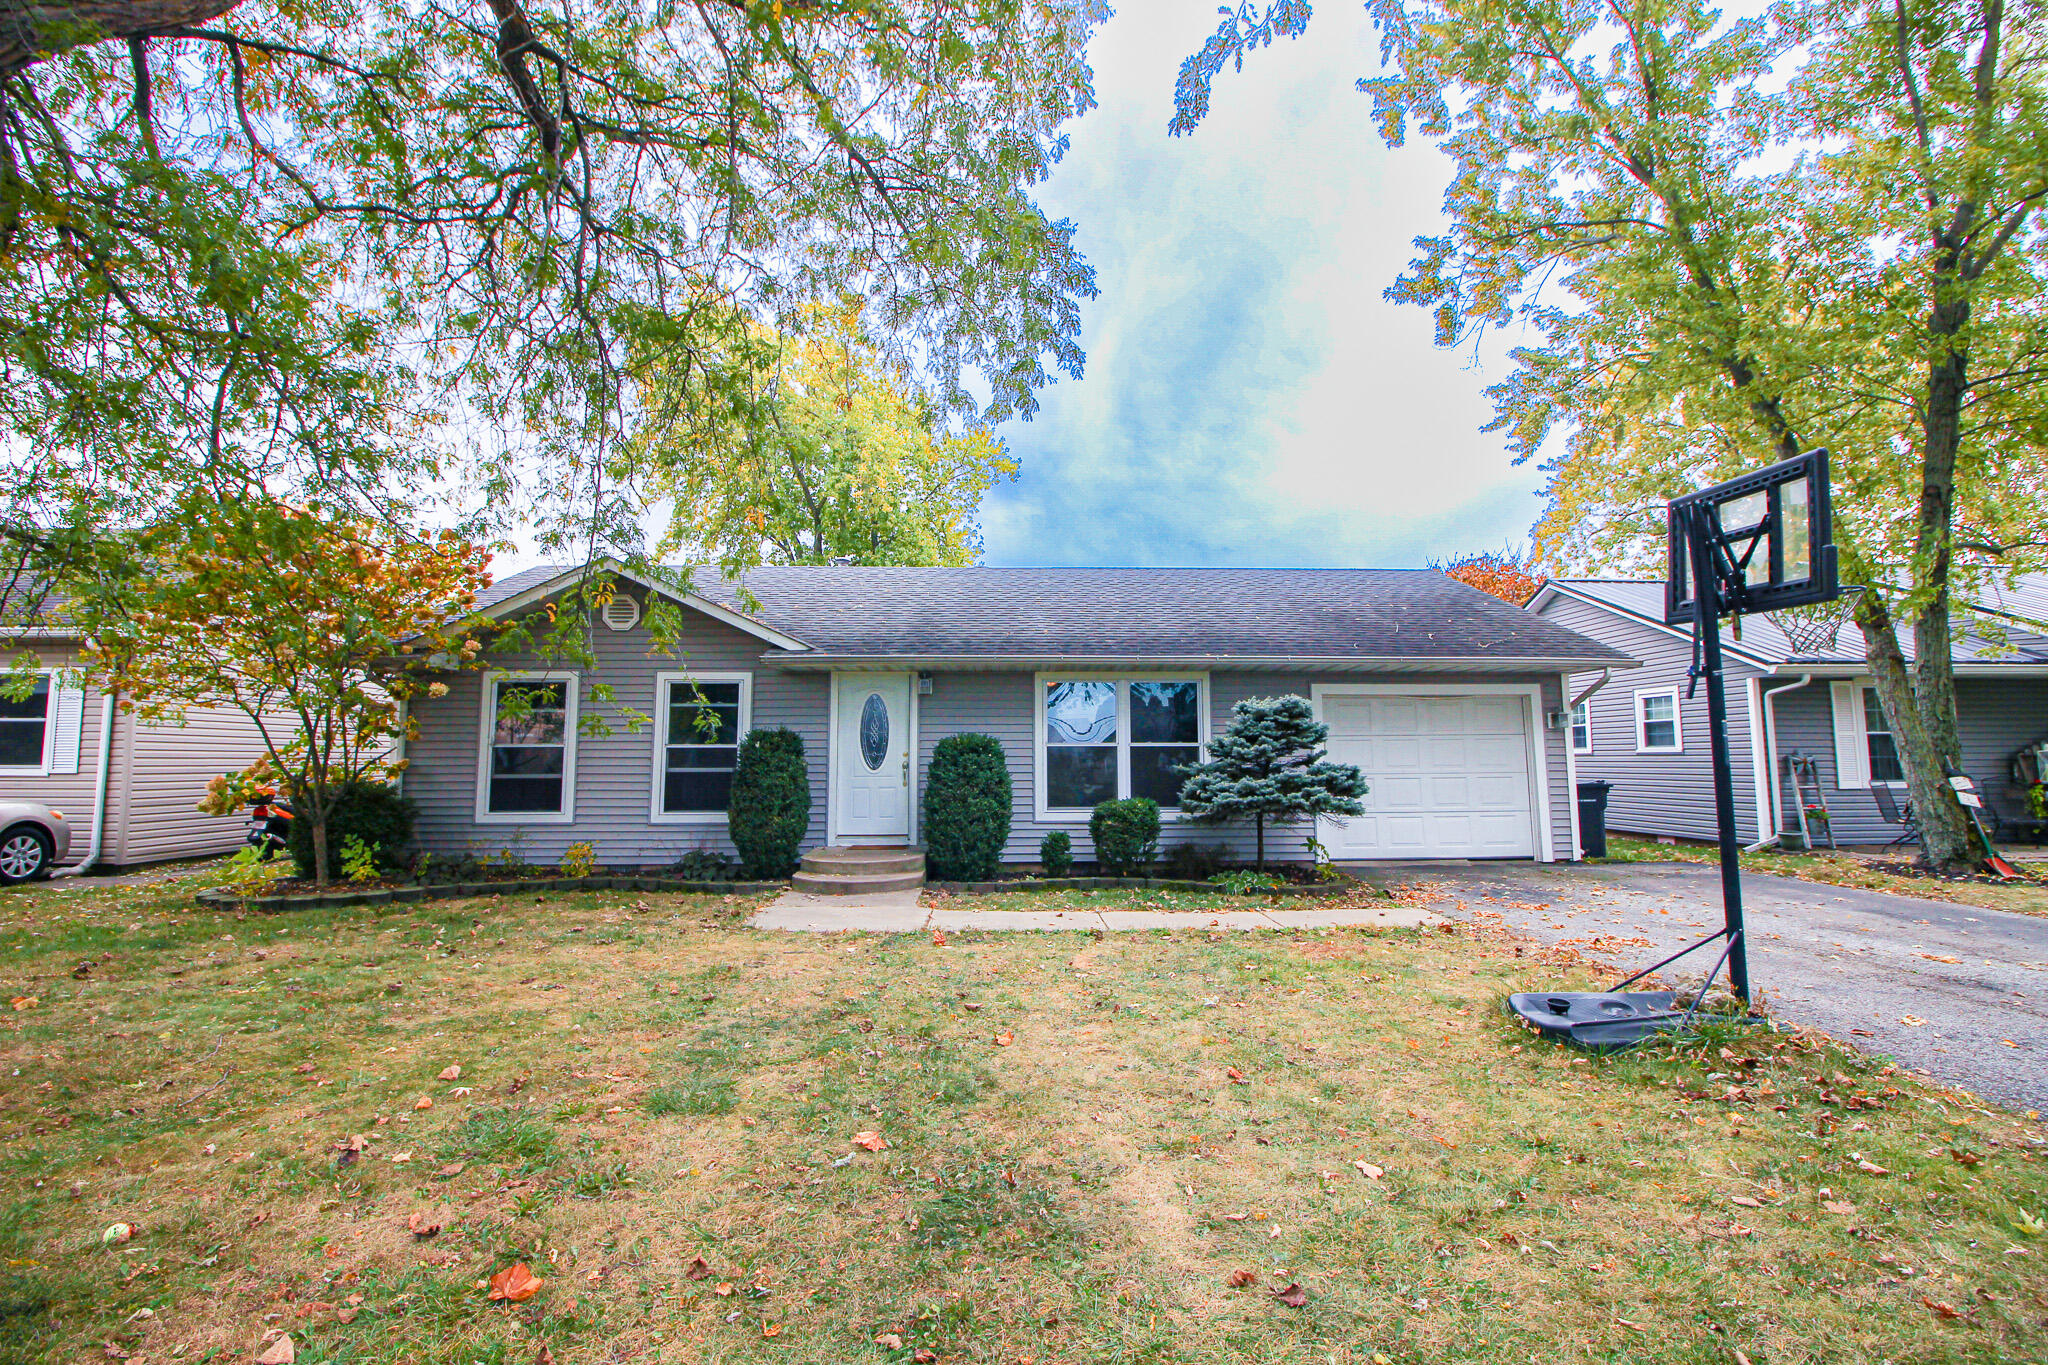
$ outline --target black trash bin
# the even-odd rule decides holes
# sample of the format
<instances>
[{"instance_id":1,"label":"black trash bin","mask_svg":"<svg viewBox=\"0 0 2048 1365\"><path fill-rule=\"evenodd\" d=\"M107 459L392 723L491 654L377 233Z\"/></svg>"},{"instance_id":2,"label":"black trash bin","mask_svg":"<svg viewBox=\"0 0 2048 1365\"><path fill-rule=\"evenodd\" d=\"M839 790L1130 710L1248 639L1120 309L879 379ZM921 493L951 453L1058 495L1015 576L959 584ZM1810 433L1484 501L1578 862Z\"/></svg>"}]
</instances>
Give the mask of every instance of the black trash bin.
<instances>
[{"instance_id":1,"label":"black trash bin","mask_svg":"<svg viewBox=\"0 0 2048 1365\"><path fill-rule=\"evenodd\" d=\"M1605 857L1608 853L1606 826L1606 813L1608 798L1613 784L1603 780L1580 781L1577 785L1577 797L1579 814L1581 853L1587 857Z\"/></svg>"}]
</instances>

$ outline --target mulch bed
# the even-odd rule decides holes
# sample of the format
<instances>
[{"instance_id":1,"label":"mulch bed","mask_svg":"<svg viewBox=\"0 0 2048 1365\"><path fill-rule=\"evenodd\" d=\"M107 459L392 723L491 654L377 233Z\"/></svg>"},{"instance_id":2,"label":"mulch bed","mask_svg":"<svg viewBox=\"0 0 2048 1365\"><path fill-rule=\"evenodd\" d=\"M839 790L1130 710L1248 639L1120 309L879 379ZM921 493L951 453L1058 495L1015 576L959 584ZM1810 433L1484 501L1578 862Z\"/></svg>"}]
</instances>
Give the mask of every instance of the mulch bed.
<instances>
[{"instance_id":1,"label":"mulch bed","mask_svg":"<svg viewBox=\"0 0 2048 1365\"><path fill-rule=\"evenodd\" d=\"M604 874L581 877L503 877L480 881L334 886L325 893L284 883L260 895L246 897L228 888L210 889L197 893L194 900L203 906L272 911L315 907L338 907L458 899L533 892L628 891L744 895L786 890L788 882L702 881L648 874Z\"/></svg>"},{"instance_id":2,"label":"mulch bed","mask_svg":"<svg viewBox=\"0 0 2048 1365\"><path fill-rule=\"evenodd\" d=\"M1250 897L1314 897L1386 893L1370 882L1348 877L1340 881L1289 884L1281 887L1258 887L1239 891L1231 887L1210 882L1140 877L1081 876L1060 878L1032 877L980 882L928 881L928 889L954 894L976 895L1010 892L1042 892L1108 889L1139 889Z\"/></svg>"}]
</instances>

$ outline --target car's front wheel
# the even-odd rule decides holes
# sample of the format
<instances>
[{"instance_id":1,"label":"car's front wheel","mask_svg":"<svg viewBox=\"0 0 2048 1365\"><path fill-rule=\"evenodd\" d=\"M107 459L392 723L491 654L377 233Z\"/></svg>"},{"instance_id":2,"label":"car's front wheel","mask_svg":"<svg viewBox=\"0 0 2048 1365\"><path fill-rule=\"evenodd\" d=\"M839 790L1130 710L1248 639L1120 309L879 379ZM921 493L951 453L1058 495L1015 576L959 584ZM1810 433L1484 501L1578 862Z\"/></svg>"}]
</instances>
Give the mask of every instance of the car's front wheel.
<instances>
[{"instance_id":1,"label":"car's front wheel","mask_svg":"<svg viewBox=\"0 0 2048 1365\"><path fill-rule=\"evenodd\" d=\"M26 881L48 873L54 854L53 842L44 832L30 825L19 825L0 834L0 883L12 884Z\"/></svg>"}]
</instances>

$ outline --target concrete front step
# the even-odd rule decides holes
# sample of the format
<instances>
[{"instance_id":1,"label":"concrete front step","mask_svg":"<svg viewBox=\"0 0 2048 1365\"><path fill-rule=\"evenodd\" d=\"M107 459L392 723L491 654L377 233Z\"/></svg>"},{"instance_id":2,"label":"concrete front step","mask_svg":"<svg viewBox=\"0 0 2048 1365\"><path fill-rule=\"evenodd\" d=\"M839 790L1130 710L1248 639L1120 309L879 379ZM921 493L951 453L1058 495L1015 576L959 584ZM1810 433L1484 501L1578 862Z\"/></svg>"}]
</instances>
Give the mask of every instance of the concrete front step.
<instances>
[{"instance_id":1,"label":"concrete front step","mask_svg":"<svg viewBox=\"0 0 2048 1365\"><path fill-rule=\"evenodd\" d=\"M805 872L819 875L846 876L917 873L921 880L925 867L925 856L922 851L898 847L825 847L803 854L802 867Z\"/></svg>"},{"instance_id":2,"label":"concrete front step","mask_svg":"<svg viewBox=\"0 0 2048 1365\"><path fill-rule=\"evenodd\" d=\"M815 895L851 896L873 893L917 889L925 884L924 870L878 872L825 872L799 871L792 878L793 889Z\"/></svg>"}]
</instances>

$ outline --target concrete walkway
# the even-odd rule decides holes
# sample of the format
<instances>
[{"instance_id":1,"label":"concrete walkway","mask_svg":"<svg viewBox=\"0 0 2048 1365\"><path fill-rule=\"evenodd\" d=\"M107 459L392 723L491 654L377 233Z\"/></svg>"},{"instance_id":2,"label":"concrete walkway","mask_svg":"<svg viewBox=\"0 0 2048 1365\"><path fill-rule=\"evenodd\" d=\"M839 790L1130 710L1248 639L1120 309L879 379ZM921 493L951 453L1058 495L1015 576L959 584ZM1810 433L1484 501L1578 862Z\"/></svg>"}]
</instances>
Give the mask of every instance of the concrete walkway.
<instances>
[{"instance_id":1,"label":"concrete walkway","mask_svg":"<svg viewBox=\"0 0 2048 1365\"><path fill-rule=\"evenodd\" d=\"M1133 911L1055 910L989 911L957 908L929 909L920 904L920 891L910 890L857 896L822 896L788 891L750 918L749 927L802 932L866 932L895 933L946 930L1063 931L1184 929L1279 930L1326 927L1414 928L1437 922L1440 917L1427 910L1390 901L1367 907L1292 909L1270 907L1225 909L1236 900L1219 897L1217 911Z\"/></svg>"}]
</instances>

